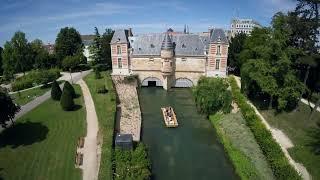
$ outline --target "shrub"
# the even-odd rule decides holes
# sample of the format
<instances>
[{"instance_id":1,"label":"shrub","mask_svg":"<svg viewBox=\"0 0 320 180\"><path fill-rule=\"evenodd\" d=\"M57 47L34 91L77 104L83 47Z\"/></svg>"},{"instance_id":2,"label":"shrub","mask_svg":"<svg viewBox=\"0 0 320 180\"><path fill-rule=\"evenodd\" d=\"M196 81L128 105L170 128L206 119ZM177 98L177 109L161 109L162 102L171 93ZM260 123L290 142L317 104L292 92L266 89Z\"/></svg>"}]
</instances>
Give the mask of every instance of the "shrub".
<instances>
[{"instance_id":1,"label":"shrub","mask_svg":"<svg viewBox=\"0 0 320 180\"><path fill-rule=\"evenodd\" d=\"M114 161L115 171L116 174L115 179L137 179L141 180L150 179L151 173L151 163L148 157L146 147L141 143L139 143L136 149L128 151L129 150L123 150L116 148L114 157L115 157Z\"/></svg>"},{"instance_id":2,"label":"shrub","mask_svg":"<svg viewBox=\"0 0 320 180\"><path fill-rule=\"evenodd\" d=\"M60 103L61 106L63 110L68 111L70 111L74 109L74 101L72 95L68 90L64 88L61 96Z\"/></svg>"},{"instance_id":3,"label":"shrub","mask_svg":"<svg viewBox=\"0 0 320 180\"><path fill-rule=\"evenodd\" d=\"M46 84L55 80L60 77L60 71L57 69L51 69L47 70L37 70L31 71L27 74L24 76L17 78L12 84L12 91L17 91L32 87L37 85Z\"/></svg>"},{"instance_id":4,"label":"shrub","mask_svg":"<svg viewBox=\"0 0 320 180\"><path fill-rule=\"evenodd\" d=\"M110 67L106 64L97 64L92 68L99 71L107 71L109 68Z\"/></svg>"},{"instance_id":5,"label":"shrub","mask_svg":"<svg viewBox=\"0 0 320 180\"><path fill-rule=\"evenodd\" d=\"M51 97L52 99L57 101L60 100L62 92L58 83L56 82L58 81L54 81L52 84L51 93Z\"/></svg>"},{"instance_id":6,"label":"shrub","mask_svg":"<svg viewBox=\"0 0 320 180\"><path fill-rule=\"evenodd\" d=\"M262 122L260 118L256 114L253 108L247 103L247 99L240 91L239 87L238 87L234 78L230 76L230 83L232 90L232 96L239 106L248 126L251 130L255 138L267 160L271 168L276 179L291 179L289 180L297 179L301 179L301 178L294 168L290 165L288 161L277 142L273 139L272 135Z\"/></svg>"},{"instance_id":7,"label":"shrub","mask_svg":"<svg viewBox=\"0 0 320 180\"><path fill-rule=\"evenodd\" d=\"M231 93L228 89L228 84L226 80L221 78L213 78L203 77L198 81L198 85L193 88L193 93L195 100L197 106L201 113L203 113L207 115L213 114L221 110L226 113L230 112L232 99Z\"/></svg>"},{"instance_id":8,"label":"shrub","mask_svg":"<svg viewBox=\"0 0 320 180\"><path fill-rule=\"evenodd\" d=\"M97 84L96 91L98 93L103 94L108 92L108 91L105 86L106 85L99 84L98 86Z\"/></svg>"},{"instance_id":9,"label":"shrub","mask_svg":"<svg viewBox=\"0 0 320 180\"><path fill-rule=\"evenodd\" d=\"M65 70L69 71L71 68L71 72L72 71L78 66L81 64L81 60L80 56L76 55L72 56L67 56L63 59L62 63L62 67L64 71Z\"/></svg>"},{"instance_id":10,"label":"shrub","mask_svg":"<svg viewBox=\"0 0 320 180\"><path fill-rule=\"evenodd\" d=\"M74 97L75 99L76 95L75 91L72 85L67 81L66 81L64 85L63 91L67 91L71 93L69 94L71 94L73 99Z\"/></svg>"},{"instance_id":11,"label":"shrub","mask_svg":"<svg viewBox=\"0 0 320 180\"><path fill-rule=\"evenodd\" d=\"M102 77L100 71L96 69L95 72L95 79L101 79Z\"/></svg>"}]
</instances>

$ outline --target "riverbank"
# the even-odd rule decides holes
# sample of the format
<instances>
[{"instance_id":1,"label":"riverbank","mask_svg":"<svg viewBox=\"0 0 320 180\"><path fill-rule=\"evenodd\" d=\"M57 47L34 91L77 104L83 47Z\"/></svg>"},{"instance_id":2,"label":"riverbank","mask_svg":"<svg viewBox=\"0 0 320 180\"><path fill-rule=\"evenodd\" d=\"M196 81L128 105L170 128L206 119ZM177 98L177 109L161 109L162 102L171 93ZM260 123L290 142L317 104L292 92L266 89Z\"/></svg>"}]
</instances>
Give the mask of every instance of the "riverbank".
<instances>
[{"instance_id":1,"label":"riverbank","mask_svg":"<svg viewBox=\"0 0 320 180\"><path fill-rule=\"evenodd\" d=\"M228 114L217 114L210 116L209 120L210 120L216 130L218 136L235 168L236 173L243 179L252 179L261 180L266 179L271 180L275 179L267 161L266 160L259 146L255 140L254 136L248 127L240 112L236 112Z\"/></svg>"},{"instance_id":2,"label":"riverbank","mask_svg":"<svg viewBox=\"0 0 320 180\"><path fill-rule=\"evenodd\" d=\"M119 122L120 120L119 129L119 133L124 134L132 134L134 142L135 141L140 141L141 125L142 120L141 119L141 113L138 95L136 87L137 87L137 82L136 80L130 81L125 80L123 76L112 76L112 77L119 100L119 104L117 105L119 116Z\"/></svg>"}]
</instances>

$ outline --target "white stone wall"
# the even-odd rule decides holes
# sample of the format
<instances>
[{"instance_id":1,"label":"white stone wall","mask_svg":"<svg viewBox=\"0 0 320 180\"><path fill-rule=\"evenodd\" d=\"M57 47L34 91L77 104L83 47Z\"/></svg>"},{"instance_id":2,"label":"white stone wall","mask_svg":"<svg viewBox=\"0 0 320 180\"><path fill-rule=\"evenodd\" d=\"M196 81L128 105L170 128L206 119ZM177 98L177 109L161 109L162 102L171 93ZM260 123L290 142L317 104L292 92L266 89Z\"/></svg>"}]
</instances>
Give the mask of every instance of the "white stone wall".
<instances>
[{"instance_id":1,"label":"white stone wall","mask_svg":"<svg viewBox=\"0 0 320 180\"><path fill-rule=\"evenodd\" d=\"M84 49L83 54L87 59L88 62L92 61L91 57L90 59L91 55L89 50L89 46L85 46Z\"/></svg>"}]
</instances>

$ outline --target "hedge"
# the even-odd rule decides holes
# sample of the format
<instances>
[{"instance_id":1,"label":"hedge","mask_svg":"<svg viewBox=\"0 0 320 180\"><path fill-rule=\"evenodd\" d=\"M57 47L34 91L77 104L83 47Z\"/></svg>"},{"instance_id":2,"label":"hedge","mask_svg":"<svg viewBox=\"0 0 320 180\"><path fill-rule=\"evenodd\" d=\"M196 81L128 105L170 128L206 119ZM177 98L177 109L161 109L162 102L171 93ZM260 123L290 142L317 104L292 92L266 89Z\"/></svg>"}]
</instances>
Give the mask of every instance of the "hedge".
<instances>
[{"instance_id":1,"label":"hedge","mask_svg":"<svg viewBox=\"0 0 320 180\"><path fill-rule=\"evenodd\" d=\"M262 121L256 114L254 110L247 102L247 98L241 93L239 88L234 77L230 77L229 79L232 90L232 94L233 98L236 102L240 108L244 118L248 126L251 130L255 138L267 160L271 168L276 179L286 180L290 179L302 179L297 172L289 163L287 159L281 149L279 145L273 138L271 133L262 122Z\"/></svg>"},{"instance_id":2,"label":"hedge","mask_svg":"<svg viewBox=\"0 0 320 180\"><path fill-rule=\"evenodd\" d=\"M57 69L50 69L48 70L37 70L31 71L27 74L24 76L17 78L12 84L12 91L17 91L33 87L34 86L35 86L48 83L53 81L60 77L60 71Z\"/></svg>"},{"instance_id":3,"label":"hedge","mask_svg":"<svg viewBox=\"0 0 320 180\"><path fill-rule=\"evenodd\" d=\"M225 133L222 128L218 128L219 121L221 121L223 116L224 115L216 113L215 115L210 115L209 119L211 122L216 131L220 141L222 143L225 150L231 160L231 161L234 166L237 175L239 175L242 180L257 179L261 179L259 176L257 169L253 165L250 159L241 151L235 147L233 145L231 141L226 137Z\"/></svg>"}]
</instances>

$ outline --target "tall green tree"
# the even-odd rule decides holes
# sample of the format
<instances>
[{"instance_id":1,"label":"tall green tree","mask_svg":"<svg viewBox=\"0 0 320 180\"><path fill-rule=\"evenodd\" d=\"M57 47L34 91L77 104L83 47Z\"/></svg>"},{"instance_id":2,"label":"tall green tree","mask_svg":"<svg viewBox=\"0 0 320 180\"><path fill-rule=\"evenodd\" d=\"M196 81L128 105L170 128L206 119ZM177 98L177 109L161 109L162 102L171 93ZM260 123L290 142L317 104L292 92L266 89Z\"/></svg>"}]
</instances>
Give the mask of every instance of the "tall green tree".
<instances>
[{"instance_id":1,"label":"tall green tree","mask_svg":"<svg viewBox=\"0 0 320 180\"><path fill-rule=\"evenodd\" d=\"M49 54L45 48L44 47L43 43L40 39L36 39L30 43L33 57L34 61L34 67L38 69L47 69L51 68L51 64Z\"/></svg>"},{"instance_id":2,"label":"tall green tree","mask_svg":"<svg viewBox=\"0 0 320 180\"><path fill-rule=\"evenodd\" d=\"M3 49L4 48L0 47L0 75L4 74L3 73L2 60L2 55Z\"/></svg>"},{"instance_id":3,"label":"tall green tree","mask_svg":"<svg viewBox=\"0 0 320 180\"><path fill-rule=\"evenodd\" d=\"M241 69L241 74L244 91L249 94L254 94L261 93L269 96L269 109L275 99L277 109L281 110L294 108L297 104L299 98L304 91L304 86L297 77L293 64L293 59L299 51L290 45L290 29L286 29L286 15L279 13L273 16L272 27L270 28L255 29L245 43L245 50L242 51L240 55L242 62L245 62Z\"/></svg>"},{"instance_id":4,"label":"tall green tree","mask_svg":"<svg viewBox=\"0 0 320 180\"><path fill-rule=\"evenodd\" d=\"M10 96L8 95L6 91L0 88L0 126L3 126L1 127L5 128L7 127L7 123L10 121L13 123L12 119L13 120L15 116L15 115L20 109L20 107L14 103Z\"/></svg>"},{"instance_id":5,"label":"tall green tree","mask_svg":"<svg viewBox=\"0 0 320 180\"><path fill-rule=\"evenodd\" d=\"M93 44L89 47L89 51L91 55L91 57L90 57L93 61L96 64L100 64L102 61L102 53L101 38L100 34L96 26L95 28L95 37L93 41Z\"/></svg>"},{"instance_id":6,"label":"tall green tree","mask_svg":"<svg viewBox=\"0 0 320 180\"><path fill-rule=\"evenodd\" d=\"M12 78L14 73L21 72L25 73L26 71L31 69L33 63L31 49L30 45L27 40L24 33L20 31L19 31L15 33L10 42L6 42L4 46L3 55L3 63L4 75L7 77Z\"/></svg>"},{"instance_id":7,"label":"tall green tree","mask_svg":"<svg viewBox=\"0 0 320 180\"><path fill-rule=\"evenodd\" d=\"M101 45L102 53L101 51L102 57L102 63L107 64L107 65L110 69L112 66L111 54L111 50L110 43L114 33L113 29L107 28L103 34L101 38Z\"/></svg>"},{"instance_id":8,"label":"tall green tree","mask_svg":"<svg viewBox=\"0 0 320 180\"><path fill-rule=\"evenodd\" d=\"M83 46L81 37L79 33L75 28L71 27L65 27L60 30L55 41L55 51L57 59L60 65L61 65L62 60L67 56L73 56L75 55L83 52Z\"/></svg>"},{"instance_id":9,"label":"tall green tree","mask_svg":"<svg viewBox=\"0 0 320 180\"><path fill-rule=\"evenodd\" d=\"M241 64L239 56L240 52L244 49L244 43L247 37L248 36L244 33L239 33L241 34L236 34L234 38L233 36L229 45L228 56L228 65L229 71L230 71L236 75L240 76L240 70Z\"/></svg>"}]
</instances>

